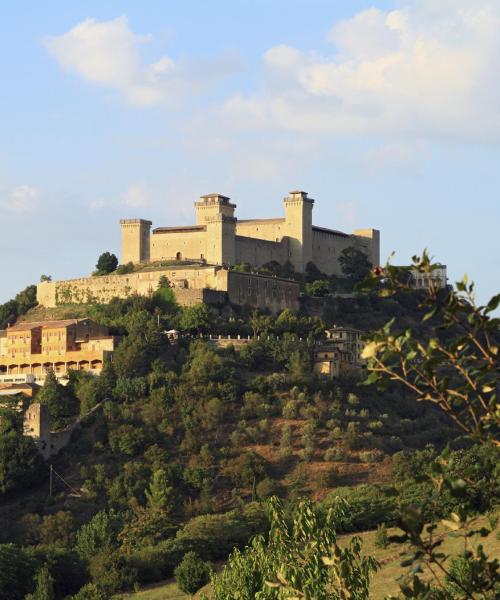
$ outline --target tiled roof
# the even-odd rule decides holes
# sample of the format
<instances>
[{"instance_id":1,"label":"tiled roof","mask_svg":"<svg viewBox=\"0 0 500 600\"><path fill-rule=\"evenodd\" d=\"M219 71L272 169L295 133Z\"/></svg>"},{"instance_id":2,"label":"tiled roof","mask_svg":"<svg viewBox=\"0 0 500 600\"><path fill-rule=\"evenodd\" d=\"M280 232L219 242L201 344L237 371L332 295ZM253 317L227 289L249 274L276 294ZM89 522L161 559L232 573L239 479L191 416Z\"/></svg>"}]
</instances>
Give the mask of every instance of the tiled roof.
<instances>
[{"instance_id":1,"label":"tiled roof","mask_svg":"<svg viewBox=\"0 0 500 600\"><path fill-rule=\"evenodd\" d=\"M76 324L81 321L85 321L88 319L77 319L55 320L51 321L31 322L22 322L11 326L8 331L25 331L40 327L43 328L56 328L65 327L72 324Z\"/></svg>"}]
</instances>

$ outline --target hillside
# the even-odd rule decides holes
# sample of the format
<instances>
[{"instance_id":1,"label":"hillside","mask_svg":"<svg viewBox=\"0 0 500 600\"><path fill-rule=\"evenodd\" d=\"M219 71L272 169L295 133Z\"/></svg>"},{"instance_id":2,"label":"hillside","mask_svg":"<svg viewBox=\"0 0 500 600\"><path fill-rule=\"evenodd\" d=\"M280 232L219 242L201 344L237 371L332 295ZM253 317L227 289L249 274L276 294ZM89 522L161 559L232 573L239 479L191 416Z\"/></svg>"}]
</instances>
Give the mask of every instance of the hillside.
<instances>
[{"instance_id":1,"label":"hillside","mask_svg":"<svg viewBox=\"0 0 500 600\"><path fill-rule=\"evenodd\" d=\"M49 497L49 468L35 454L28 440L22 437L19 418L11 413L2 422L4 469L0 516L0 560L15 547L21 563L28 562L34 572L44 564L59 565L51 570L57 599L76 594L82 586L100 600L136 584L144 586L170 577L187 552L196 551L203 559L222 564L235 547L244 547L254 535L268 531L267 498L281 497L288 512L300 497L311 497L322 515L342 499L350 508L335 525L344 535L396 524L409 507L426 501L433 493L432 480L420 480L448 445L453 455L453 472L471 482L469 505L483 512L494 508L499 482L496 450L471 445L444 412L428 403L416 403L411 392L396 384L382 391L366 384L363 370L347 372L337 379L317 378L311 369L314 349L326 326L339 323L367 329L378 327L394 315L399 331L411 327L425 337L433 331L433 318L422 324L418 296L398 294L383 299L375 294L321 298L321 317L284 311L277 318L235 307L231 315L219 314L203 305L180 309L163 288L149 298L134 297L101 305L25 310L23 318L33 320L88 316L125 337L99 376L73 372L66 388L49 379L39 395L48 408L59 427L97 406L96 411L75 431L70 444L53 459L52 493ZM259 335L236 349L232 347L219 348L199 335ZM453 494L447 494L434 506L425 508L425 519L440 518L458 506ZM175 327L184 333L178 341L169 340L163 331ZM25 578L18 595L34 588L31 578Z\"/></svg>"}]
</instances>

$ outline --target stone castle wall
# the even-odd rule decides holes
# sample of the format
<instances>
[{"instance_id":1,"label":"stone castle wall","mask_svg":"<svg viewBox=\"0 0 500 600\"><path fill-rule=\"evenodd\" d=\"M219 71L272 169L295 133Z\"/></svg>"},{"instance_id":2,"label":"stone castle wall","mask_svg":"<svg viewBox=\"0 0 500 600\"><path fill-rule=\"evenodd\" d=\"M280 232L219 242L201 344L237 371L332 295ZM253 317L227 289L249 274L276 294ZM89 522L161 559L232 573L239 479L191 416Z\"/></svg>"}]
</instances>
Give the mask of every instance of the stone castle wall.
<instances>
[{"instance_id":1,"label":"stone castle wall","mask_svg":"<svg viewBox=\"0 0 500 600\"><path fill-rule=\"evenodd\" d=\"M299 284L289 280L246 273L242 273L217 267L200 267L196 268L179 266L175 268L139 272L123 275L114 275L47 282L40 283L37 287L37 301L44 307L54 307L62 304L101 303L108 303L113 297L125 298L135 294L149 296L157 289L160 277L166 276L171 283L178 303L182 306L190 306L200 303L223 305L228 299L232 304L247 305L256 308L267 308L274 313L287 308L294 309L298 308Z\"/></svg>"}]
</instances>

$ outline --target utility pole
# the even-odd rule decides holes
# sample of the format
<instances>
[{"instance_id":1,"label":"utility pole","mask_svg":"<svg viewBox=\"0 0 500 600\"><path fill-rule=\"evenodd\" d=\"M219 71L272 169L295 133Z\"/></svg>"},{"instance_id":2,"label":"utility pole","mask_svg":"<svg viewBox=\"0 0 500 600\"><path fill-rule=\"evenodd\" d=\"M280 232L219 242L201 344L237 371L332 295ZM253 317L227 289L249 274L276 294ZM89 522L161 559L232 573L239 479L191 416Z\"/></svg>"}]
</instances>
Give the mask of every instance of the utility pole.
<instances>
[{"instance_id":1,"label":"utility pole","mask_svg":"<svg viewBox=\"0 0 500 600\"><path fill-rule=\"evenodd\" d=\"M51 462L50 467L49 486L49 496L52 497L53 483L53 467Z\"/></svg>"}]
</instances>

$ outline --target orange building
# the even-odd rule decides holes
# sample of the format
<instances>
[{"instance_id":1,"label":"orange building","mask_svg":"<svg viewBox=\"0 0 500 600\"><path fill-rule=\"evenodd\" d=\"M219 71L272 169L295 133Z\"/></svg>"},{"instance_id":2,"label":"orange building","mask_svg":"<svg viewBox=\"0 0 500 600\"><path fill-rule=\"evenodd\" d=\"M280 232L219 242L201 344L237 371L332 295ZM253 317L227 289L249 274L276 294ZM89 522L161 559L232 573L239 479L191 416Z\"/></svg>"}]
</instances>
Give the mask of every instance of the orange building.
<instances>
[{"instance_id":1,"label":"orange building","mask_svg":"<svg viewBox=\"0 0 500 600\"><path fill-rule=\"evenodd\" d=\"M104 359L114 351L117 338L110 336L107 328L99 325L88 319L70 319L68 320L18 323L0 332L0 377L15 374L33 374L37 380L43 379L49 369L53 369L58 377L63 377L70 369L98 372L102 369Z\"/></svg>"}]
</instances>

